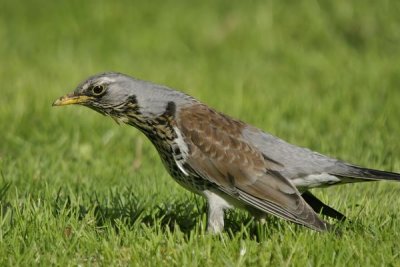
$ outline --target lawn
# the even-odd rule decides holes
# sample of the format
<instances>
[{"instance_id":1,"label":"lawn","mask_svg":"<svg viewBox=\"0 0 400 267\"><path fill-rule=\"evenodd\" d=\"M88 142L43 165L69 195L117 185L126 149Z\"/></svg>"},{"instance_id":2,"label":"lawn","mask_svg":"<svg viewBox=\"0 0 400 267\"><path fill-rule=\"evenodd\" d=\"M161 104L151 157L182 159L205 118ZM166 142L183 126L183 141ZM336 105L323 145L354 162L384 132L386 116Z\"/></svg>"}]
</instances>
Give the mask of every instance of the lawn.
<instances>
[{"instance_id":1,"label":"lawn","mask_svg":"<svg viewBox=\"0 0 400 267\"><path fill-rule=\"evenodd\" d=\"M317 196L349 217L352 222L339 224L341 235L318 233L272 217L262 226L245 212L237 210L226 213L226 229L219 237L205 233L206 205L203 199L183 189L169 177L150 142L133 127L115 125L114 121L83 107L52 108L51 104L58 97L72 90L82 80L91 74L112 70L179 89L222 111L291 142L356 164L400 173L400 1L392 1L169 1L12 1L0 0L0 266L109 266L355 266L400 266L400 183L390 182L355 184L312 190Z\"/></svg>"}]
</instances>

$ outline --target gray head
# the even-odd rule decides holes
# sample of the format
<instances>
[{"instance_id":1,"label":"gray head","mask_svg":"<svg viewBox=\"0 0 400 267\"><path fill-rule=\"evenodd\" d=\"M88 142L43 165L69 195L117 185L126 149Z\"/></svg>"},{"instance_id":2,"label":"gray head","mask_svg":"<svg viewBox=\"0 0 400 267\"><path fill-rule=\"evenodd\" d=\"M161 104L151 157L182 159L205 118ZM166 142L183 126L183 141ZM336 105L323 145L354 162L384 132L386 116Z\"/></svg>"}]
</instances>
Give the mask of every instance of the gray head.
<instances>
[{"instance_id":1,"label":"gray head","mask_svg":"<svg viewBox=\"0 0 400 267\"><path fill-rule=\"evenodd\" d=\"M164 113L173 105L175 110L181 106L194 101L194 99L184 93L173 90L163 86L136 79L120 73L110 72L92 76L79 84L73 92L60 98L53 103L53 106L60 106L74 104L78 104L86 106L95 110L105 115L108 115L119 121L127 122L127 117L128 111L131 116L140 116L140 120L153 119Z\"/></svg>"}]
</instances>

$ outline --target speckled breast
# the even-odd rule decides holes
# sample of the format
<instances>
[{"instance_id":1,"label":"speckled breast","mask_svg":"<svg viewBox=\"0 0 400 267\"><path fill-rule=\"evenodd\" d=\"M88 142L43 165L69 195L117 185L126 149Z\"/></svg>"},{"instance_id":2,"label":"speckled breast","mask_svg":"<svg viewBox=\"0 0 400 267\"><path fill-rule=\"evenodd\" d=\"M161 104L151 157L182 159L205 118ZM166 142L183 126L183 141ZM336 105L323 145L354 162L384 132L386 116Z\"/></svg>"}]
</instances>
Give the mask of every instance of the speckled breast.
<instances>
[{"instance_id":1,"label":"speckled breast","mask_svg":"<svg viewBox=\"0 0 400 267\"><path fill-rule=\"evenodd\" d=\"M203 191L209 189L212 184L198 175L192 170L188 167L186 170L189 176L182 172L176 163L172 154L180 151L174 151L172 144L161 143L152 141L156 148L165 167L171 176L176 181L182 186L187 189L195 193L199 194Z\"/></svg>"}]
</instances>

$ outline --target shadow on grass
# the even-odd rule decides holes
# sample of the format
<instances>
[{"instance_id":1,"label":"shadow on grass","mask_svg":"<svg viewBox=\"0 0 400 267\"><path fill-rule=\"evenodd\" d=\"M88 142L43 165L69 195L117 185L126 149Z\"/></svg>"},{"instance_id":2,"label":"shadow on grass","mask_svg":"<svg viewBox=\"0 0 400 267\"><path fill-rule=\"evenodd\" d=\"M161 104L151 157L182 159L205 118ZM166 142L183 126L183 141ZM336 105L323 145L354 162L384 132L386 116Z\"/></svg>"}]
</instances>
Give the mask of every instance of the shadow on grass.
<instances>
[{"instance_id":1,"label":"shadow on grass","mask_svg":"<svg viewBox=\"0 0 400 267\"><path fill-rule=\"evenodd\" d=\"M158 227L163 231L169 230L171 233L179 229L188 239L192 232L197 233L204 233L205 222L207 206L204 200L197 196L192 195L189 199L181 200L172 199L169 201L154 205L157 201L155 196L149 196L146 198L136 196L132 188L126 188L122 193L115 190L110 190L110 193L100 197L95 193L83 196L79 195L80 201L76 200L76 195L73 193L66 193L68 190L60 188L55 199L51 200L53 216L75 216L81 220L90 214L90 216L94 216L97 226L100 227L107 225L111 225L118 234L121 223L133 229L135 224L144 224L150 227ZM232 239L236 238L251 239L259 242L268 239L270 236L282 231L288 227L286 223L274 217L270 216L265 224L261 224L245 211L231 210L226 212L225 219L225 230ZM10 183L4 183L0 188L0 207L3 215L8 212L13 213L14 207L8 202L6 197L7 193L10 188ZM292 228L295 232L305 230L300 226L292 225Z\"/></svg>"},{"instance_id":2,"label":"shadow on grass","mask_svg":"<svg viewBox=\"0 0 400 267\"><path fill-rule=\"evenodd\" d=\"M168 229L174 232L178 225L181 232L188 233L194 228L204 209L204 205L195 198L189 201L179 201L173 200L162 203L155 204L153 200L156 196L150 196L144 199L139 197L134 193L132 188L128 188L121 192L110 190L109 194L100 197L95 193L88 196L83 205L78 205L72 200L70 195L65 195L61 188L58 192L57 196L54 202L54 215L57 216L61 213L67 211L68 215L77 216L82 219L90 213L94 215L97 226L112 225L118 232L118 224L122 223L130 228L137 223L142 223L148 226L153 226L160 224L162 229Z\"/></svg>"},{"instance_id":3,"label":"shadow on grass","mask_svg":"<svg viewBox=\"0 0 400 267\"><path fill-rule=\"evenodd\" d=\"M81 220L91 212L94 216L96 221L96 225L100 227L111 224L118 233L121 222L125 226L132 227L138 223L144 224L149 227L158 227L163 231L167 230L171 232L180 231L188 238L193 232L199 234L205 232L205 226L207 209L207 205L202 198L194 195L185 200L172 198L160 204L154 195L147 198L139 197L134 193L132 188L127 188L122 192L112 191L106 196L99 197L95 192L85 201L86 205L76 205L69 195L62 194L62 189L60 189L54 203L54 215L57 216L64 211L68 211L70 216L78 216ZM244 211L234 210L226 211L225 220L225 232L232 238L252 239L259 242L278 232L280 232L287 226L285 222L272 216L269 217L267 223L262 224L257 221L248 213ZM294 225L293 229L297 231L301 231L302 227ZM155 206L154 200L158 203Z\"/></svg>"},{"instance_id":4,"label":"shadow on grass","mask_svg":"<svg viewBox=\"0 0 400 267\"><path fill-rule=\"evenodd\" d=\"M77 216L82 219L90 213L94 215L96 221L96 225L100 227L111 224L118 233L121 222L125 226L132 227L139 222L149 227L158 227L164 231L168 230L172 232L179 230L187 237L194 231L198 233L204 232L206 218L207 206L205 202L201 197L195 196L191 196L187 199L171 199L163 203L159 203L155 196L150 196L144 199L138 196L134 193L132 188L125 188L123 192L111 191L108 195L99 197L95 192L84 201L85 205L77 205L76 201L72 201L72 196L65 194L61 188L58 192L57 196L54 202L54 215L58 216L66 211L68 216ZM275 218L271 218L266 225L261 225L252 218L247 212L235 210L226 212L225 221L225 230L231 238L236 238L239 234L244 238L251 238L259 241L266 234L278 231L283 225L281 221Z\"/></svg>"},{"instance_id":5,"label":"shadow on grass","mask_svg":"<svg viewBox=\"0 0 400 267\"><path fill-rule=\"evenodd\" d=\"M6 196L9 189L10 189L11 183L7 182L3 182L1 186L0 187L0 214L6 214L9 210L11 208L11 204L7 201Z\"/></svg>"}]
</instances>

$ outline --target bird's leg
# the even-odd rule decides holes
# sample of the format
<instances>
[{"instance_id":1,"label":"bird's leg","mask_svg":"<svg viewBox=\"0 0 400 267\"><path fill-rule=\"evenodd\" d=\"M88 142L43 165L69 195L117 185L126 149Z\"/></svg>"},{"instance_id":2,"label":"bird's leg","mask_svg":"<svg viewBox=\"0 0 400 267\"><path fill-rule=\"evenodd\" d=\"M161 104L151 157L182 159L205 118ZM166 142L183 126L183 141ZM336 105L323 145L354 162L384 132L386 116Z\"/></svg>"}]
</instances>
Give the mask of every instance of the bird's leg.
<instances>
[{"instance_id":1,"label":"bird's leg","mask_svg":"<svg viewBox=\"0 0 400 267\"><path fill-rule=\"evenodd\" d=\"M207 225L207 231L213 234L217 234L223 231L224 227L224 211L222 207L213 205L215 203L209 202L208 212Z\"/></svg>"},{"instance_id":2,"label":"bird's leg","mask_svg":"<svg viewBox=\"0 0 400 267\"><path fill-rule=\"evenodd\" d=\"M213 234L217 234L223 231L224 227L224 210L232 207L225 199L218 194L208 190L207 190L202 193L206 197L208 204L207 229L207 231Z\"/></svg>"},{"instance_id":3,"label":"bird's leg","mask_svg":"<svg viewBox=\"0 0 400 267\"><path fill-rule=\"evenodd\" d=\"M267 214L265 212L250 206L248 207L246 207L246 208L255 219L258 222L262 225L266 224L267 220L266 222Z\"/></svg>"}]
</instances>

